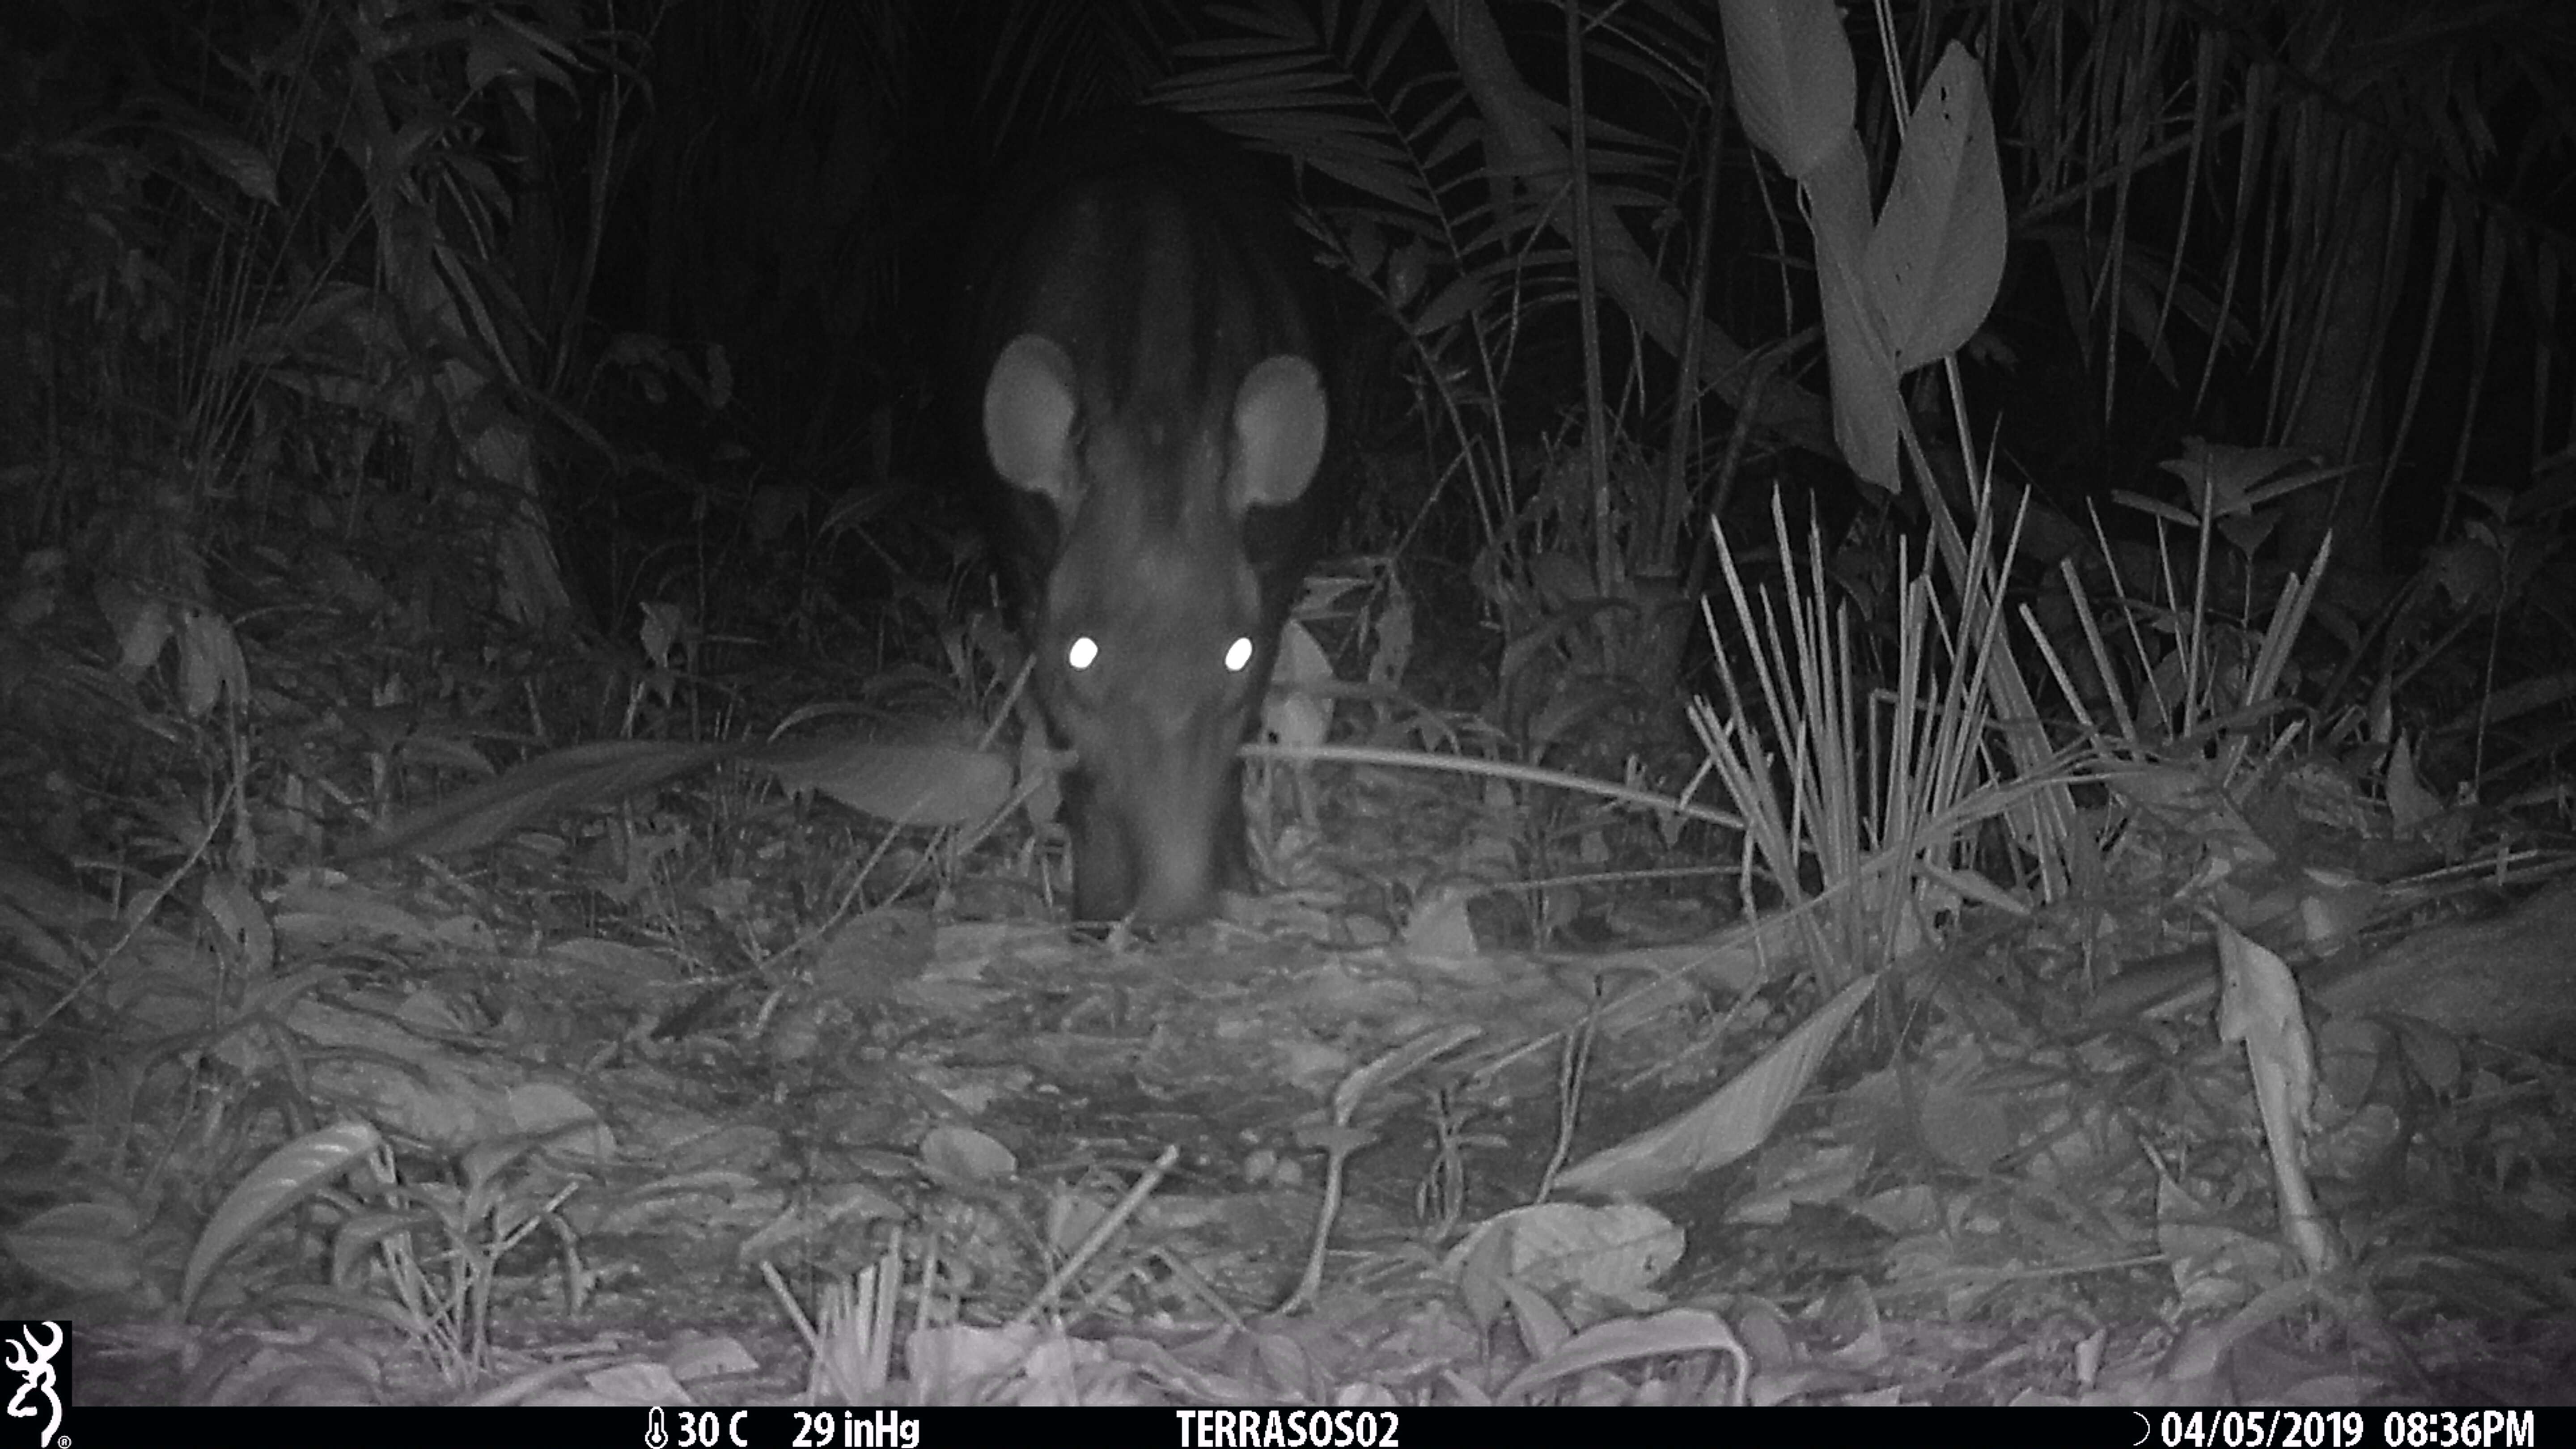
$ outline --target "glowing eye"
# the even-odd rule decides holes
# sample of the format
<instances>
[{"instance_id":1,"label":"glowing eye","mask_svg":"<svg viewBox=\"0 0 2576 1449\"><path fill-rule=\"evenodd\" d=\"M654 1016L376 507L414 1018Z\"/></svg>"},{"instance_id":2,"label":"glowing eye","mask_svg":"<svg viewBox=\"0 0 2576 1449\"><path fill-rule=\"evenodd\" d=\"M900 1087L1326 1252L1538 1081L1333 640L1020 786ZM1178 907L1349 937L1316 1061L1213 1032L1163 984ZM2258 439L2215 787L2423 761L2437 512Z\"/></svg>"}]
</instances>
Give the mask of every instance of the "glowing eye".
<instances>
[{"instance_id":1,"label":"glowing eye","mask_svg":"<svg viewBox=\"0 0 2576 1449\"><path fill-rule=\"evenodd\" d=\"M1079 636L1067 648L1066 659L1069 666L1076 671L1087 670L1096 660L1099 654L1099 646L1091 636Z\"/></svg>"},{"instance_id":2,"label":"glowing eye","mask_svg":"<svg viewBox=\"0 0 2576 1449\"><path fill-rule=\"evenodd\" d=\"M1240 673L1248 667L1253 655L1253 644L1249 637L1238 636L1229 647L1225 656L1225 666L1229 672Z\"/></svg>"}]
</instances>

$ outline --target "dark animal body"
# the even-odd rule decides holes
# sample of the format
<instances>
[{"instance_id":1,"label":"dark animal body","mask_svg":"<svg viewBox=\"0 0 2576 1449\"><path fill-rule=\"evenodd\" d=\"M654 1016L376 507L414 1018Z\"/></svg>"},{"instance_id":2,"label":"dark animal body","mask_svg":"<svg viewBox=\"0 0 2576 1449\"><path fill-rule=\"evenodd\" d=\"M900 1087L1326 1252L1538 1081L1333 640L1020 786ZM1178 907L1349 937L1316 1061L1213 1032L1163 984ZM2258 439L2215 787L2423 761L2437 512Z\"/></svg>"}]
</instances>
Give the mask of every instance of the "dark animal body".
<instances>
[{"instance_id":1,"label":"dark animal body","mask_svg":"<svg viewBox=\"0 0 2576 1449\"><path fill-rule=\"evenodd\" d=\"M1210 913L1219 887L1248 888L1238 750L1258 718L1283 622L1310 558L1310 501L1328 424L1308 254L1288 212L1256 183L1253 162L1198 124L1156 112L1083 123L1042 149L986 209L974 268L966 388L978 406L979 443L1000 488L998 542L1035 651L1035 693L1057 745L1073 756L1064 784L1078 921L1180 921Z\"/></svg>"}]
</instances>

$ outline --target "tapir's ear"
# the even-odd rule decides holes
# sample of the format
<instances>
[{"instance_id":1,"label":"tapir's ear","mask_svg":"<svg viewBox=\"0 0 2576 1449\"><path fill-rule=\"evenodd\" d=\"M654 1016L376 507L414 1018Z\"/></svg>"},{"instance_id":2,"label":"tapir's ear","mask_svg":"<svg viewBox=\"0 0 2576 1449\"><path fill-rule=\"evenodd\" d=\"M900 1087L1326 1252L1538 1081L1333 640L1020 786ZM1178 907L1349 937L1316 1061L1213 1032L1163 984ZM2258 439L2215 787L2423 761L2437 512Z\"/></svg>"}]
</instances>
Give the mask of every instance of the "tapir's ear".
<instances>
[{"instance_id":1,"label":"tapir's ear","mask_svg":"<svg viewBox=\"0 0 2576 1449\"><path fill-rule=\"evenodd\" d=\"M983 431L990 461L1000 477L1018 487L1046 496L1060 508L1070 508L1074 473L1071 435L1076 411L1074 367L1061 346L1033 332L1016 337L1000 352L989 376L983 403Z\"/></svg>"},{"instance_id":2,"label":"tapir's ear","mask_svg":"<svg viewBox=\"0 0 2576 1449\"><path fill-rule=\"evenodd\" d=\"M1306 358L1283 354L1263 360L1245 376L1237 395L1233 418L1236 446L1234 474L1229 481L1231 500L1238 514L1249 506L1281 506L1298 500L1311 483L1323 453L1327 421L1326 401L1317 370Z\"/></svg>"}]
</instances>

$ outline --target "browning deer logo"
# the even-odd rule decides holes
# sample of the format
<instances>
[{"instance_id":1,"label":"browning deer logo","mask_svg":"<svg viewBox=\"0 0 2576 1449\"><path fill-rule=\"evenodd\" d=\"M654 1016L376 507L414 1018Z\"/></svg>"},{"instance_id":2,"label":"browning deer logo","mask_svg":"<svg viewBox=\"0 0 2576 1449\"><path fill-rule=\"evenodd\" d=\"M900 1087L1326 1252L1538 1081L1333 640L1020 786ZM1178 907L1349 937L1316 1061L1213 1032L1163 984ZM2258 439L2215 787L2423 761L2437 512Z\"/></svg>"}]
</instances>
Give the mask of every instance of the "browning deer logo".
<instances>
[{"instance_id":1,"label":"browning deer logo","mask_svg":"<svg viewBox=\"0 0 2576 1449\"><path fill-rule=\"evenodd\" d=\"M15 1336L0 1340L0 1350L5 1350L5 1367L21 1377L22 1383L8 1401L5 1412L11 1418L47 1417L38 1443L50 1446L61 1425L61 1402L56 1390L56 1372L53 1360L65 1343L65 1331L61 1323L23 1324ZM38 1329L50 1330L51 1342L38 1342Z\"/></svg>"}]
</instances>

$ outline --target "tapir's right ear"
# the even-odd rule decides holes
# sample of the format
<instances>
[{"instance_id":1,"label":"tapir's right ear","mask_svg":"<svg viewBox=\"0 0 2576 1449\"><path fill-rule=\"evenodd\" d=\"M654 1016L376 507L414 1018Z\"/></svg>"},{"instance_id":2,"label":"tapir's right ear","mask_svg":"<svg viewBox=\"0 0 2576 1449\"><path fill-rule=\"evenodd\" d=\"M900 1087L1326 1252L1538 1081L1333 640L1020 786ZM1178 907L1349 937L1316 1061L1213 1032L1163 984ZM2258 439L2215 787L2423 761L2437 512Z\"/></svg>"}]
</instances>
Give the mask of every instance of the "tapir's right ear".
<instances>
[{"instance_id":1,"label":"tapir's right ear","mask_svg":"<svg viewBox=\"0 0 2576 1449\"><path fill-rule=\"evenodd\" d=\"M1032 332L1015 338L1000 353L989 376L983 403L983 431L990 461L1000 477L1017 487L1045 496L1061 510L1070 509L1074 475L1072 433L1076 407L1074 369L1068 356L1055 342Z\"/></svg>"}]
</instances>

